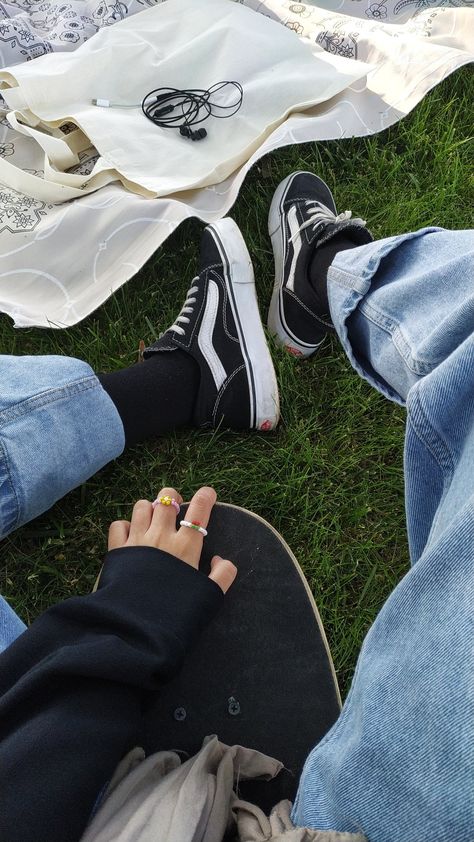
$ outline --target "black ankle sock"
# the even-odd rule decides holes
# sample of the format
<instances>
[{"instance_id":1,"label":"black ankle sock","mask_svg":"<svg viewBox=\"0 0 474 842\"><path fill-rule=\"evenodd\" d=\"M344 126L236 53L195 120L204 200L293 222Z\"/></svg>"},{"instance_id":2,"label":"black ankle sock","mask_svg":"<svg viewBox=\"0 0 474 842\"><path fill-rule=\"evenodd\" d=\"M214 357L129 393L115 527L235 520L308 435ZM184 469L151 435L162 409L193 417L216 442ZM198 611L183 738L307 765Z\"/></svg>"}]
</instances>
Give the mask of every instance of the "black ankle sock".
<instances>
[{"instance_id":1,"label":"black ankle sock","mask_svg":"<svg viewBox=\"0 0 474 842\"><path fill-rule=\"evenodd\" d=\"M149 437L164 435L174 429L188 425L192 422L193 409L200 381L199 367L193 358L182 350L177 350L167 353L155 353L142 363L138 363L129 368L106 374L97 375L101 384L116 406L123 424L127 446L133 445Z\"/></svg>"},{"instance_id":2,"label":"black ankle sock","mask_svg":"<svg viewBox=\"0 0 474 842\"><path fill-rule=\"evenodd\" d=\"M350 234L346 234L344 231L335 236L326 243L316 249L309 267L309 278L310 284L317 298L319 314L330 318L327 287L327 278L328 270L335 257L338 252L356 247L357 243L350 239Z\"/></svg>"}]
</instances>

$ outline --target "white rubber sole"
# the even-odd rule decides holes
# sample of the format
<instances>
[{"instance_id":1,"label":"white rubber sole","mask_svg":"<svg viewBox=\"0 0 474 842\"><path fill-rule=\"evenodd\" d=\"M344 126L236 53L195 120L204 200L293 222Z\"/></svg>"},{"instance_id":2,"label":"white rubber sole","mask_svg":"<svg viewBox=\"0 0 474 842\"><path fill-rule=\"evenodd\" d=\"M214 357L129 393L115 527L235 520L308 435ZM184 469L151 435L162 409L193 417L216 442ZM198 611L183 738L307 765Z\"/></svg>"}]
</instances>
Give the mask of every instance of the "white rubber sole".
<instances>
[{"instance_id":1,"label":"white rubber sole","mask_svg":"<svg viewBox=\"0 0 474 842\"><path fill-rule=\"evenodd\" d=\"M225 278L232 310L246 367L250 398L250 427L268 432L277 426L280 416L278 387L275 373L259 313L252 262L247 248L239 228L233 220L227 217L209 226L221 255L222 261L227 270Z\"/></svg>"},{"instance_id":2,"label":"white rubber sole","mask_svg":"<svg viewBox=\"0 0 474 842\"><path fill-rule=\"evenodd\" d=\"M280 183L276 190L271 203L268 220L268 229L271 240L274 255L275 279L267 319L267 326L278 344L282 346L291 354L298 357L308 357L315 353L324 340L316 345L305 344L289 332L282 318L281 296L283 287L284 269L284 240L283 207L287 190L291 182L298 173L292 173Z\"/></svg>"}]
</instances>

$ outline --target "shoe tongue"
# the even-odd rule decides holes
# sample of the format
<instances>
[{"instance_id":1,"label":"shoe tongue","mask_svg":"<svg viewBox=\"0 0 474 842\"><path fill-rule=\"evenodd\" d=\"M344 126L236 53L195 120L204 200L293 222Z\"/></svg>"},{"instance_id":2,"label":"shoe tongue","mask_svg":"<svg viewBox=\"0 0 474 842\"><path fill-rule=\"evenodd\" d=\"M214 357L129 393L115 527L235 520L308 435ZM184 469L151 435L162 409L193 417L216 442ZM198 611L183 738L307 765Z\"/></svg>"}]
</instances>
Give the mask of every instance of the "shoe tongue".
<instances>
[{"instance_id":1,"label":"shoe tongue","mask_svg":"<svg viewBox=\"0 0 474 842\"><path fill-rule=\"evenodd\" d=\"M202 234L200 248L200 273L211 267L222 263L222 259L214 238L210 230L207 227Z\"/></svg>"}]
</instances>

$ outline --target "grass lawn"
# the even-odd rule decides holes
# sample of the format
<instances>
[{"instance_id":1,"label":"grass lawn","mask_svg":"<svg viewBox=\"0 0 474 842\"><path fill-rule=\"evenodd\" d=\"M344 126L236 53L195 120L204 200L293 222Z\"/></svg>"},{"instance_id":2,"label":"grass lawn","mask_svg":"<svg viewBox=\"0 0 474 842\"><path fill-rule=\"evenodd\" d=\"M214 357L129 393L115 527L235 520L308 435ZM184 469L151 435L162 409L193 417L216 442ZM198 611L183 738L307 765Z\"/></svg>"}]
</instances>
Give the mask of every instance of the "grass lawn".
<instances>
[{"instance_id":1,"label":"grass lawn","mask_svg":"<svg viewBox=\"0 0 474 842\"><path fill-rule=\"evenodd\" d=\"M161 485L176 485L186 499L201 484L214 484L220 499L246 506L272 522L292 547L309 578L325 625L343 695L347 692L362 639L385 599L408 568L408 553L404 522L402 454L405 410L388 402L355 375L334 338L312 360L300 363L274 348L274 358L281 390L282 418L278 432L269 435L187 431L132 449L58 503L52 510L4 540L1 545L0 590L27 622L56 600L91 590L106 544L106 529L112 519L127 517L137 496L153 497ZM310 169L321 175L333 189L339 211L348 208L365 219L376 238L434 224L453 229L472 226L472 146L468 142L474 86L471 70L464 68L432 91L406 120L374 137L292 147L272 153L250 172L232 213L242 230L253 259L262 311L265 316L273 279L273 258L267 231L267 214L272 194L281 179L294 169ZM70 330L14 330L7 316L0 316L0 352L20 354L60 353L84 358L97 370L109 370L133 363L140 338L150 342L175 319L195 270L201 224L192 220L182 225L137 276L88 319Z\"/></svg>"}]
</instances>

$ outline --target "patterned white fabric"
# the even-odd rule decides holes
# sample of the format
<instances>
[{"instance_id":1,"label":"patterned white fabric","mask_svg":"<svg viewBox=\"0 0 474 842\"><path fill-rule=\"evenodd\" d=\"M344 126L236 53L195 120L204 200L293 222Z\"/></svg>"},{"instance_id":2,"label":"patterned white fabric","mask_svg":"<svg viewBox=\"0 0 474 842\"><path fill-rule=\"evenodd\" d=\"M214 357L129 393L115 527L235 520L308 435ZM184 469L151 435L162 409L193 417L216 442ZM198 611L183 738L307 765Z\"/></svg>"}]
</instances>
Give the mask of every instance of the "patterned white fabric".
<instances>
[{"instance_id":1,"label":"patterned white fabric","mask_svg":"<svg viewBox=\"0 0 474 842\"><path fill-rule=\"evenodd\" d=\"M290 113L300 112L328 100L365 76L370 66L338 56L331 56L318 45L299 39L290 30L240 4L223 0L168 0L98 33L73 53L55 53L0 71L0 90L9 109L9 124L44 150L44 177L35 176L5 159L0 159L0 180L9 187L46 202L59 203L96 191L106 184L118 181L131 191L151 199L212 185L226 178L243 165ZM205 90L214 81L237 79L244 91L241 106L230 119L208 118L206 141L197 143L184 139L176 129L158 127L144 116L141 106L143 96L160 85L181 90L191 87ZM87 150L101 154L91 174L69 172L80 163L79 155ZM236 102L236 89L229 85L212 99L227 108ZM133 69L124 73L117 65L117 56L124 68ZM110 107L97 107L96 101L110 103Z\"/></svg>"},{"instance_id":2,"label":"patterned white fabric","mask_svg":"<svg viewBox=\"0 0 474 842\"><path fill-rule=\"evenodd\" d=\"M264 154L286 144L372 134L386 128L405 116L435 84L474 57L474 0L324 0L312 5L283 0L236 0L287 25L298 36L319 44L330 54L374 64L375 70L327 103L289 119L277 128L241 168L220 184L150 201L114 184L63 205L53 205L0 186L0 309L13 317L17 326L70 326L85 317L135 273L182 220L193 215L208 223L226 214L234 202L247 171ZM0 51L3 67L54 51L72 49L99 30L154 3L135 0L107 4L98 0L18 0L9 4L0 4ZM44 157L30 140L12 129L4 116L0 121L0 155L33 174L41 174ZM89 172L95 162L85 156L75 171Z\"/></svg>"}]
</instances>

